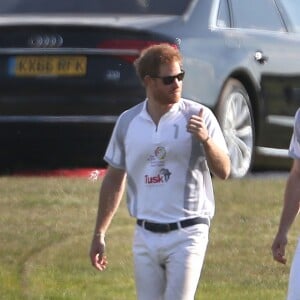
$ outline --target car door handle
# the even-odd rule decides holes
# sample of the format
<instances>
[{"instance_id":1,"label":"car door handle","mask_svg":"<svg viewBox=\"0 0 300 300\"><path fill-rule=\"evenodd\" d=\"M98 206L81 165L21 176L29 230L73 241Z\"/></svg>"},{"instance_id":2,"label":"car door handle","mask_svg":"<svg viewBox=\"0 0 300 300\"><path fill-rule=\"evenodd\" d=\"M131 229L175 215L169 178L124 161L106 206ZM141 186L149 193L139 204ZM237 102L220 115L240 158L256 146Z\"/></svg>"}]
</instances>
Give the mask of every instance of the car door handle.
<instances>
[{"instance_id":1,"label":"car door handle","mask_svg":"<svg viewBox=\"0 0 300 300\"><path fill-rule=\"evenodd\" d=\"M262 51L256 51L254 56L255 60L261 64L265 64L268 60L268 57L265 55L264 55Z\"/></svg>"}]
</instances>

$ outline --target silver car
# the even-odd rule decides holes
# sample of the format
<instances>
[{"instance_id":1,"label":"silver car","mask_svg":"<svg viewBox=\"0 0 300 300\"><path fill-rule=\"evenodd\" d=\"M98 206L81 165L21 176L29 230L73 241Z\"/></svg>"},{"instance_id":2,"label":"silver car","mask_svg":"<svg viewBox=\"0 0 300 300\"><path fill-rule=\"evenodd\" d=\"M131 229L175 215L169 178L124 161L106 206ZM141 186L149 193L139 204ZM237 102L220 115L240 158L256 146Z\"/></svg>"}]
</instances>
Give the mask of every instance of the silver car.
<instances>
[{"instance_id":1,"label":"silver car","mask_svg":"<svg viewBox=\"0 0 300 300\"><path fill-rule=\"evenodd\" d=\"M232 164L232 177L242 178L254 167L280 168L288 166L287 151L291 135L294 115L300 103L300 3L294 0L128 0L92 1L70 0L66 1L52 0L1 0L0 7L0 156L1 171L29 167L42 168L104 166L102 157L116 119L121 112L144 99L144 91L134 71L133 62L141 50L148 45L166 42L178 46L184 58L185 78L183 96L205 104L213 110L219 120L229 148Z\"/></svg>"}]
</instances>

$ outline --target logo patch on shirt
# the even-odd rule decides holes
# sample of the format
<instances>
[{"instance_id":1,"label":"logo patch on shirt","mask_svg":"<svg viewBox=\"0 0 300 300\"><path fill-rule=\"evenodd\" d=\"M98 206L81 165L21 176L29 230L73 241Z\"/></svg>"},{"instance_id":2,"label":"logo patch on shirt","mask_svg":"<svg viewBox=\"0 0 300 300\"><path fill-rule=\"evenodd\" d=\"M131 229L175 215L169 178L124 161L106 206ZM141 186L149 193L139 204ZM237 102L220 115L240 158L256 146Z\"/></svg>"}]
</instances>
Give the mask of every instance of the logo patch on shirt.
<instances>
[{"instance_id":1,"label":"logo patch on shirt","mask_svg":"<svg viewBox=\"0 0 300 300\"><path fill-rule=\"evenodd\" d=\"M161 146L159 146L154 150L154 154L149 155L148 159L147 160L151 163L149 164L153 167L161 166L164 166L165 159L167 154L167 152L165 148Z\"/></svg>"},{"instance_id":2,"label":"logo patch on shirt","mask_svg":"<svg viewBox=\"0 0 300 300\"><path fill-rule=\"evenodd\" d=\"M164 168L162 168L157 175L153 176L145 175L145 183L148 184L162 184L168 182L170 178L171 174L171 173L168 169Z\"/></svg>"}]
</instances>

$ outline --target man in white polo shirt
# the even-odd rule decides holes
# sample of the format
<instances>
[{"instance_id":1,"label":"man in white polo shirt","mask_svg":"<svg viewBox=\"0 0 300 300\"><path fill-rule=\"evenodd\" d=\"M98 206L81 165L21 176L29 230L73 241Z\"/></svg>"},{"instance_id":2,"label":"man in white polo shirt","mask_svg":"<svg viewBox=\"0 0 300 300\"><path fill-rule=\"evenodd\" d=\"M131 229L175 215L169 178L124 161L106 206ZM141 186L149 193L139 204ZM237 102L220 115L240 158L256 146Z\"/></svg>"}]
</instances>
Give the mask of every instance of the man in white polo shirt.
<instances>
[{"instance_id":1,"label":"man in white polo shirt","mask_svg":"<svg viewBox=\"0 0 300 300\"><path fill-rule=\"evenodd\" d=\"M104 158L109 166L100 191L98 214L90 252L91 263L100 271L105 269L107 265L105 253L105 234L118 207L127 182L127 204L130 215L138 220L135 231L133 248L137 297L141 300L193 300L200 276L207 245L210 222L214 214L215 203L210 172L222 179L228 178L230 171L230 161L225 141L216 118L208 108L200 104L181 97L184 74L182 67L182 58L178 49L165 43L145 49L135 63L136 70L146 90L147 97L145 101L122 113L116 124Z\"/></svg>"},{"instance_id":2,"label":"man in white polo shirt","mask_svg":"<svg viewBox=\"0 0 300 300\"><path fill-rule=\"evenodd\" d=\"M289 230L294 220L299 212L300 198L300 109L298 109L295 118L294 130L290 145L289 154L294 160L286 185L284 197L284 203L281 215L278 231L274 239L272 246L272 251L274 259L279 262L285 264L286 262L285 253L285 249L288 241L287 236ZM295 252L290 272L287 300L300 300L300 288L299 284L300 280L300 241L299 239L297 248Z\"/></svg>"}]
</instances>

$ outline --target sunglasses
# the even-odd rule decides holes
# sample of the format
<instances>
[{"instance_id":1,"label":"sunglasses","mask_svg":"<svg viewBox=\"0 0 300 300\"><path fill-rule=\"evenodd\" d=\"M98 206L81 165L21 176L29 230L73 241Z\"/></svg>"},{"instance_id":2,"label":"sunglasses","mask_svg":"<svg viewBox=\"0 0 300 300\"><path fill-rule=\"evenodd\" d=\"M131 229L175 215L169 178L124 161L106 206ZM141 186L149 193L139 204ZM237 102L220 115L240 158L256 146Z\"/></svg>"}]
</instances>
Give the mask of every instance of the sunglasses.
<instances>
[{"instance_id":1,"label":"sunglasses","mask_svg":"<svg viewBox=\"0 0 300 300\"><path fill-rule=\"evenodd\" d=\"M178 74L173 76L152 76L152 78L160 78L162 81L164 85L168 85L172 84L175 80L176 78L178 81L182 81L184 77L185 73L184 69L183 71L182 69L181 73Z\"/></svg>"}]
</instances>

